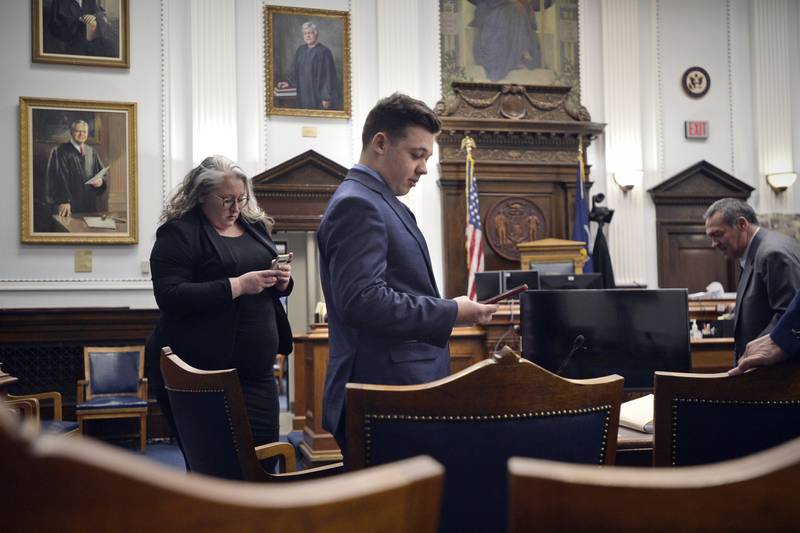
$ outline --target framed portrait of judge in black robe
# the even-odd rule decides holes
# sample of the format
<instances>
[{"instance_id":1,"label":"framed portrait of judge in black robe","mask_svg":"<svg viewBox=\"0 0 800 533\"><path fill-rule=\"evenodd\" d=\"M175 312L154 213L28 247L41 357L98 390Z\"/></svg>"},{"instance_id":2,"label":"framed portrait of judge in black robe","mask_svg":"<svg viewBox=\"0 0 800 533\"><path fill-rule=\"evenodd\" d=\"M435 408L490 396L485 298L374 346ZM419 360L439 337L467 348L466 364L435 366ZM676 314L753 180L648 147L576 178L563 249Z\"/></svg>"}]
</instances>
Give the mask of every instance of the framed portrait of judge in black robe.
<instances>
[{"instance_id":1,"label":"framed portrait of judge in black robe","mask_svg":"<svg viewBox=\"0 0 800 533\"><path fill-rule=\"evenodd\" d=\"M21 227L21 243L133 244L138 242L138 229L136 123L136 103L67 100L20 97Z\"/></svg>"},{"instance_id":2,"label":"framed portrait of judge in black robe","mask_svg":"<svg viewBox=\"0 0 800 533\"><path fill-rule=\"evenodd\" d=\"M318 117L349 118L351 114L350 75L349 13L341 11L265 6L265 37L267 46L266 63L267 81L267 115L311 116Z\"/></svg>"},{"instance_id":3,"label":"framed portrait of judge in black robe","mask_svg":"<svg viewBox=\"0 0 800 533\"><path fill-rule=\"evenodd\" d=\"M130 68L129 0L32 0L32 58L34 62L122 68Z\"/></svg>"}]
</instances>

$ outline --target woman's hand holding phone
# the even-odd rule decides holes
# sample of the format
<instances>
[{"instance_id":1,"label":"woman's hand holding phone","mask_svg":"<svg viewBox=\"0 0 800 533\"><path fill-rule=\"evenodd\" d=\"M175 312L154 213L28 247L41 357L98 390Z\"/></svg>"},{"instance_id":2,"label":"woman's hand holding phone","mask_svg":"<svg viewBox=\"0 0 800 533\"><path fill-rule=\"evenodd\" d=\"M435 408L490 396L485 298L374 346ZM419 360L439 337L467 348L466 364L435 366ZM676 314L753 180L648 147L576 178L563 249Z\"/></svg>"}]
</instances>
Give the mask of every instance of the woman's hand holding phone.
<instances>
[{"instance_id":1,"label":"woman's hand holding phone","mask_svg":"<svg viewBox=\"0 0 800 533\"><path fill-rule=\"evenodd\" d=\"M275 273L276 279L275 288L279 291L285 291L288 287L291 277L291 263L293 256L293 251L286 254L279 254L277 258L273 260L270 271L271 270Z\"/></svg>"},{"instance_id":2,"label":"woman's hand holding phone","mask_svg":"<svg viewBox=\"0 0 800 533\"><path fill-rule=\"evenodd\" d=\"M291 261L293 256L292 252L285 254L280 254L272 263L269 269L248 272L239 276L234 278L230 278L232 298L234 299L244 294L257 294L270 287L274 287L279 291L285 291L288 287L291 277Z\"/></svg>"}]
</instances>

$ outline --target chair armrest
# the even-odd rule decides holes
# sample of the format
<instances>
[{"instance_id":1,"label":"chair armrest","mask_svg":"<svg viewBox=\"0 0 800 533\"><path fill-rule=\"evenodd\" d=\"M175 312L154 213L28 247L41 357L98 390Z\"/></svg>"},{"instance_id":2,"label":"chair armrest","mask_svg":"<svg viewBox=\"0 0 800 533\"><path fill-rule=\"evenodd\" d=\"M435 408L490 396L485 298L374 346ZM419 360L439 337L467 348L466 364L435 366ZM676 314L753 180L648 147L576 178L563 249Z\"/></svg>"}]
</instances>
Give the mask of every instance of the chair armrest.
<instances>
[{"instance_id":1,"label":"chair armrest","mask_svg":"<svg viewBox=\"0 0 800 533\"><path fill-rule=\"evenodd\" d=\"M147 400L148 398L148 378L142 378L139 380L138 395L140 399Z\"/></svg>"},{"instance_id":2,"label":"chair armrest","mask_svg":"<svg viewBox=\"0 0 800 533\"><path fill-rule=\"evenodd\" d=\"M53 403L53 420L58 421L62 421L62 395L56 391L45 392L23 395L14 395L8 394L9 399L35 399L40 401L45 400L51 400Z\"/></svg>"},{"instance_id":3,"label":"chair armrest","mask_svg":"<svg viewBox=\"0 0 800 533\"><path fill-rule=\"evenodd\" d=\"M33 416L38 418L39 416L40 405L38 399L16 396L12 398L10 394L8 399L5 403L9 406L20 412L23 417L28 416Z\"/></svg>"},{"instance_id":4,"label":"chair armrest","mask_svg":"<svg viewBox=\"0 0 800 533\"><path fill-rule=\"evenodd\" d=\"M18 398L16 399L10 399L5 402L10 408L17 411L22 419L30 418L33 423L37 434L40 430L40 405L38 399L32 398Z\"/></svg>"},{"instance_id":5,"label":"chair armrest","mask_svg":"<svg viewBox=\"0 0 800 533\"><path fill-rule=\"evenodd\" d=\"M343 473L344 469L342 462L338 462L327 465L307 469L297 472L292 472L273 475L273 479L277 481L297 481L327 477Z\"/></svg>"},{"instance_id":6,"label":"chair armrest","mask_svg":"<svg viewBox=\"0 0 800 533\"><path fill-rule=\"evenodd\" d=\"M281 456L284 458L285 472L295 472L296 467L295 451L293 445L283 442L274 442L255 447L256 456L259 461L272 457Z\"/></svg>"},{"instance_id":7,"label":"chair armrest","mask_svg":"<svg viewBox=\"0 0 800 533\"><path fill-rule=\"evenodd\" d=\"M83 403L86 399L86 394L87 380L83 379L79 379L77 382L77 390L76 403Z\"/></svg>"}]
</instances>

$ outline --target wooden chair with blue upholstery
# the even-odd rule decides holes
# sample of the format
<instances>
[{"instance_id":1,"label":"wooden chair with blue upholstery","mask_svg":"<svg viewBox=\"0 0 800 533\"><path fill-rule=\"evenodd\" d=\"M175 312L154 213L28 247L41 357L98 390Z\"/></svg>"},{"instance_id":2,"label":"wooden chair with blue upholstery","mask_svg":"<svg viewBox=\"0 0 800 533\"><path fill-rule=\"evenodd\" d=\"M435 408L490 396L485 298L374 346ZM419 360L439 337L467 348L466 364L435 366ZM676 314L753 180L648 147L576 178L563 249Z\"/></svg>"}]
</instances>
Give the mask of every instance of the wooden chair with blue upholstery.
<instances>
[{"instance_id":1,"label":"wooden chair with blue upholstery","mask_svg":"<svg viewBox=\"0 0 800 533\"><path fill-rule=\"evenodd\" d=\"M713 464L672 469L666 468L617 467L604 469L526 458L513 458L509 461L510 491L510 533L536 532L613 531L621 533L650 531L679 532L683 531L704 532L796 531L800 522L800 508L797 504L796 490L800 476L800 438L746 457Z\"/></svg>"},{"instance_id":2,"label":"wooden chair with blue upholstery","mask_svg":"<svg viewBox=\"0 0 800 533\"><path fill-rule=\"evenodd\" d=\"M2 531L6 533L56 531L67 533L106 531L138 533L157 530L179 533L250 531L363 532L434 533L437 526L442 484L443 468L430 458L419 457L361 472L279 486L236 482L180 472L126 451L87 439L66 439L45 435L36 438L16 425L2 407L0 401L0 479L6 488L0 501Z\"/></svg>"},{"instance_id":3,"label":"wooden chair with blue upholstery","mask_svg":"<svg viewBox=\"0 0 800 533\"><path fill-rule=\"evenodd\" d=\"M794 362L770 367L759 368L741 375L656 372L654 411L655 419L654 462L656 466L684 466L718 462L761 451L800 436L800 364Z\"/></svg>"},{"instance_id":4,"label":"wooden chair with blue upholstery","mask_svg":"<svg viewBox=\"0 0 800 533\"><path fill-rule=\"evenodd\" d=\"M349 383L347 387L345 464L348 470L357 470L421 454L430 455L444 465L446 471L441 531L505 531L507 511L507 460L513 456L536 457L562 461L600 465L612 464L615 456L620 403L623 396L623 378L617 375L585 380L564 379L526 360L504 347L501 353L441 380L422 385L394 386Z\"/></svg>"},{"instance_id":5,"label":"wooden chair with blue upholstery","mask_svg":"<svg viewBox=\"0 0 800 533\"><path fill-rule=\"evenodd\" d=\"M234 369L207 371L194 368L185 362L168 347L163 347L160 366L183 452L190 470L194 472L233 480L261 482L294 480L326 476L343 472L341 463L312 468L296 472L296 454L293 446L285 442L278 442L255 446L238 377L238 372ZM280 458L281 473L271 473L264 469L261 462L275 457Z\"/></svg>"},{"instance_id":6,"label":"wooden chair with blue upholstery","mask_svg":"<svg viewBox=\"0 0 800 533\"><path fill-rule=\"evenodd\" d=\"M76 411L80 432L84 433L85 421L97 419L138 418L140 429L140 451L144 453L146 442L147 414L147 380L144 376L144 346L116 346L112 347L84 347L84 379L78 381Z\"/></svg>"}]
</instances>

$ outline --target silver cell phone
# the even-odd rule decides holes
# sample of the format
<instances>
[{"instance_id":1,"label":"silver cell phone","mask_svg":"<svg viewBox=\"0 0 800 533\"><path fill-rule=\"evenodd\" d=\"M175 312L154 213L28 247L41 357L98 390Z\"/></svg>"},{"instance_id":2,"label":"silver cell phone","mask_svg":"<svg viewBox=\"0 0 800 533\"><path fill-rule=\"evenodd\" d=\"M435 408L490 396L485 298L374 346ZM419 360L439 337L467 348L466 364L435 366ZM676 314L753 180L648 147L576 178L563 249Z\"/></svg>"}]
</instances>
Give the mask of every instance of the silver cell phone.
<instances>
[{"instance_id":1,"label":"silver cell phone","mask_svg":"<svg viewBox=\"0 0 800 533\"><path fill-rule=\"evenodd\" d=\"M270 269L277 269L279 265L283 264L287 264L291 262L291 254L278 254L277 258L273 260Z\"/></svg>"}]
</instances>

